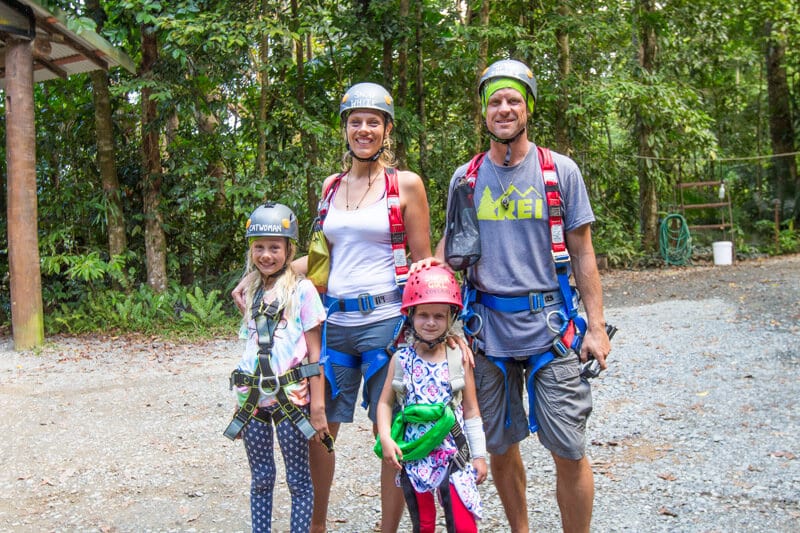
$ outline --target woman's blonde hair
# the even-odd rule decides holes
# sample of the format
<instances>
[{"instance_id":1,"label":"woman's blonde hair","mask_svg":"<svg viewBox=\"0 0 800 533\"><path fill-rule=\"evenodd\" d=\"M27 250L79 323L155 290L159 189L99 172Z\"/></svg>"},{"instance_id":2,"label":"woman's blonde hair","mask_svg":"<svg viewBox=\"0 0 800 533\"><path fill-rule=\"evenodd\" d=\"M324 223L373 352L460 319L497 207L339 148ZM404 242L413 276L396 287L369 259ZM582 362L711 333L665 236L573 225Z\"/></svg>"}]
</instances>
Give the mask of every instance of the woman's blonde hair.
<instances>
[{"instance_id":1,"label":"woman's blonde hair","mask_svg":"<svg viewBox=\"0 0 800 533\"><path fill-rule=\"evenodd\" d=\"M299 281L304 278L294 270L291 264L297 251L296 243L289 238L285 238L287 246L286 261L285 267L281 273L276 276L273 288L280 306L284 308L286 316L292 316L294 309L294 301L293 294ZM242 279L249 282L245 289L245 310L243 320L246 325L252 317L253 301L259 288L263 285L264 279L253 262L252 256L252 238L246 256L246 264ZM258 275L250 275L255 271Z\"/></svg>"}]
</instances>

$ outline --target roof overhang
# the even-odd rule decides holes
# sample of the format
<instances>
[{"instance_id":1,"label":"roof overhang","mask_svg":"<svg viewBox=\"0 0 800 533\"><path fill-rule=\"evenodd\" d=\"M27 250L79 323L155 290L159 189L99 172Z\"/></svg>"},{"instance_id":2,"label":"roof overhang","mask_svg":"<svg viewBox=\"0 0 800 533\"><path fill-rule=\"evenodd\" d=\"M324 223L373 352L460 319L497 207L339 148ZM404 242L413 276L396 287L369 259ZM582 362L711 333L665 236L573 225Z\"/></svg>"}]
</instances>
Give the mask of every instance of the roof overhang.
<instances>
[{"instance_id":1,"label":"roof overhang","mask_svg":"<svg viewBox=\"0 0 800 533\"><path fill-rule=\"evenodd\" d=\"M0 8L31 13L35 22L33 50L35 82L58 78L65 78L72 75L100 69L107 70L113 67L121 67L132 73L136 72L135 64L125 53L113 46L94 31L81 29L73 31L68 28L67 15L61 10L50 11L32 0L0 0ZM25 38L24 32L16 33L0 33L0 87L4 87L5 75L5 51L8 40L12 38ZM5 22L0 19L0 26Z\"/></svg>"}]
</instances>

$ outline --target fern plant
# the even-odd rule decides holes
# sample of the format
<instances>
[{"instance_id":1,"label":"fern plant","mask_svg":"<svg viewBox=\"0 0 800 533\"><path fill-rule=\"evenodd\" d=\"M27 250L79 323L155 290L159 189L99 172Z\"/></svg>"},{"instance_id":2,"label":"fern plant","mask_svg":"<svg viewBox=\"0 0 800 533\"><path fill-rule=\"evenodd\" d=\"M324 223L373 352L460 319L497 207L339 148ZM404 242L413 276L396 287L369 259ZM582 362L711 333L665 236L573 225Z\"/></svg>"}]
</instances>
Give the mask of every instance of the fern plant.
<instances>
[{"instance_id":1,"label":"fern plant","mask_svg":"<svg viewBox=\"0 0 800 533\"><path fill-rule=\"evenodd\" d=\"M196 286L193 292L186 293L186 299L188 303L188 307L181 314L179 322L183 325L192 327L197 330L205 330L210 327L218 325L226 321L227 317L223 307L223 302L219 297L221 293L218 289L214 289L205 294L199 286Z\"/></svg>"}]
</instances>

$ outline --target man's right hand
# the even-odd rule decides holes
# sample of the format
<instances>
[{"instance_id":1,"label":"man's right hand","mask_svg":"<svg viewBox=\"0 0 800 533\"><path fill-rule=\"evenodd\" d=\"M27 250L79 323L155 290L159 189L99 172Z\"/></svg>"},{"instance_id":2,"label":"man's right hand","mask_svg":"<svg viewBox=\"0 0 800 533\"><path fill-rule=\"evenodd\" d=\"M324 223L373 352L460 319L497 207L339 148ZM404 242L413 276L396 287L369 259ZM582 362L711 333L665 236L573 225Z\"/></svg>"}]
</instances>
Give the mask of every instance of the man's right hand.
<instances>
[{"instance_id":1,"label":"man's right hand","mask_svg":"<svg viewBox=\"0 0 800 533\"><path fill-rule=\"evenodd\" d=\"M423 269L430 268L431 266L440 265L445 267L449 269L449 266L444 263L438 258L433 256L426 258L422 259L414 263L410 267L409 272L410 274Z\"/></svg>"}]
</instances>

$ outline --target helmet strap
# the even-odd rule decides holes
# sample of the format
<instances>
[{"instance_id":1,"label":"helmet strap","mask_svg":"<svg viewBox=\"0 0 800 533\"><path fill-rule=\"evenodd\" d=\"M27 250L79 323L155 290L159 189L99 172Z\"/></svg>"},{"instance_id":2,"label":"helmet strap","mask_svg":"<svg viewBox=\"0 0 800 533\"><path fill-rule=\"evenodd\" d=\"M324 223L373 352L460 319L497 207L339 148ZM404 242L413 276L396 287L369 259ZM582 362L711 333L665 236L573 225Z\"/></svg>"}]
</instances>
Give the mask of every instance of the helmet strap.
<instances>
[{"instance_id":1,"label":"helmet strap","mask_svg":"<svg viewBox=\"0 0 800 533\"><path fill-rule=\"evenodd\" d=\"M415 340L424 344L429 348L427 349L432 349L446 340L447 336L447 331L432 341L429 341L423 338L418 334L413 326L413 324L409 324L410 330Z\"/></svg>"},{"instance_id":2,"label":"helmet strap","mask_svg":"<svg viewBox=\"0 0 800 533\"><path fill-rule=\"evenodd\" d=\"M457 312L455 307L451 305L451 312L448 318L448 325L445 331L438 337L432 341L429 341L421 337L416 331L413 325L413 316L415 309L413 308L409 310L409 314L406 323L414 339L426 345L428 349L432 349L446 340L449 333L455 321Z\"/></svg>"},{"instance_id":3,"label":"helmet strap","mask_svg":"<svg viewBox=\"0 0 800 533\"><path fill-rule=\"evenodd\" d=\"M511 149L510 145L518 139L527 129L527 124L521 130L514 135L508 139L504 139L500 138L493 133L487 128L487 132L491 139L498 143L506 145L507 149L503 164L505 166L509 166L511 158Z\"/></svg>"},{"instance_id":4,"label":"helmet strap","mask_svg":"<svg viewBox=\"0 0 800 533\"><path fill-rule=\"evenodd\" d=\"M355 159L359 161L364 163L373 162L378 160L384 151L384 147L381 147L373 156L366 158L362 158L356 155L350 148L349 143L347 145L347 149L350 155Z\"/></svg>"}]
</instances>

